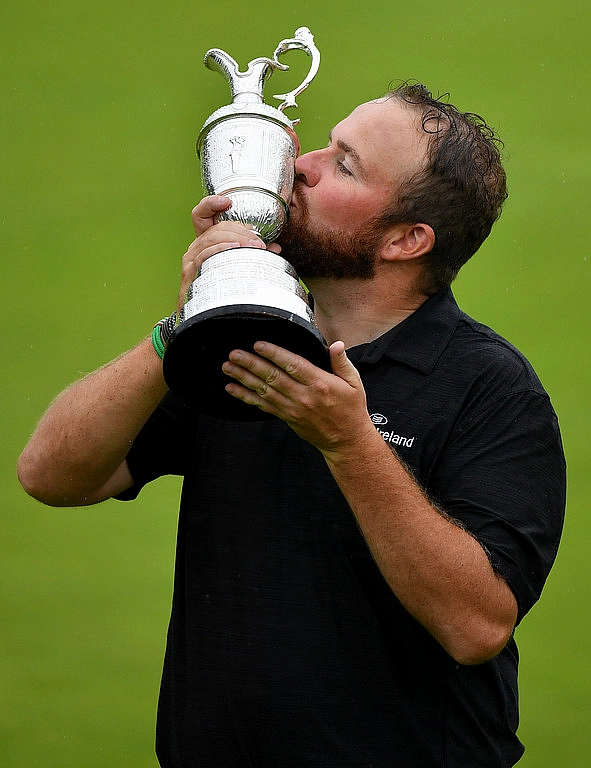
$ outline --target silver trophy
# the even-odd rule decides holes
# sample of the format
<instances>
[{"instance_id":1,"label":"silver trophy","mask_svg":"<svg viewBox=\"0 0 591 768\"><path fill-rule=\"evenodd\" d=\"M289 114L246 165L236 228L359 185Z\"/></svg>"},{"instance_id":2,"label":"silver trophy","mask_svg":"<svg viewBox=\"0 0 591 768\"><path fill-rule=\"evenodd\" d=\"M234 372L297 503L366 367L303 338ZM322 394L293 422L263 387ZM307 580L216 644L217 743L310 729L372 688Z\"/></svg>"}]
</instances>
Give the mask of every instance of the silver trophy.
<instances>
[{"instance_id":1,"label":"silver trophy","mask_svg":"<svg viewBox=\"0 0 591 768\"><path fill-rule=\"evenodd\" d=\"M257 340L270 341L307 358L316 365L329 370L328 346L316 326L307 295L291 265L278 254L255 248L235 248L218 253L205 261L188 291L174 331L164 357L164 376L171 390L189 404L220 418L249 419L261 417L261 412L233 398L223 390L228 379L220 369L232 349L251 349ZM250 62L245 72L240 71L235 60L221 49L210 49L203 58L206 67L223 75L231 87L232 103L214 112L206 121L197 139L197 153L200 159L203 185L208 194L223 194L232 200L232 207L217 218L243 222L269 244L275 239L287 221L294 178L294 162L300 148L294 128L298 121L289 120L282 112L288 107L297 107L296 98L309 84L318 70L320 55L309 30L302 26L293 37L279 42L272 59L261 57ZM304 51L311 59L311 66L303 82L291 92L273 96L282 102L277 109L263 102L264 84L275 69L284 70L290 68L277 59L284 53L295 49Z\"/></svg>"}]
</instances>

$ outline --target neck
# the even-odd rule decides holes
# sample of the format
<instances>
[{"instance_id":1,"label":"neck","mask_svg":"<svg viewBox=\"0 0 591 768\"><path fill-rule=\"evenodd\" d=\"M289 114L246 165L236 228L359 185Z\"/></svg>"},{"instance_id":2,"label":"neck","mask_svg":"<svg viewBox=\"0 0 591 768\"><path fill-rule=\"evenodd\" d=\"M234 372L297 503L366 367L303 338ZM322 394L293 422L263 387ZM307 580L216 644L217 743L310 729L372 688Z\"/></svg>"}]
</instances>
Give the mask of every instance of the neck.
<instances>
[{"instance_id":1,"label":"neck","mask_svg":"<svg viewBox=\"0 0 591 768\"><path fill-rule=\"evenodd\" d=\"M396 290L384 293L376 280L348 280L324 278L306 280L314 299L314 308L316 321L319 329L329 344L340 339L348 348L372 341L404 320L424 303L427 296L402 289L398 285Z\"/></svg>"}]
</instances>

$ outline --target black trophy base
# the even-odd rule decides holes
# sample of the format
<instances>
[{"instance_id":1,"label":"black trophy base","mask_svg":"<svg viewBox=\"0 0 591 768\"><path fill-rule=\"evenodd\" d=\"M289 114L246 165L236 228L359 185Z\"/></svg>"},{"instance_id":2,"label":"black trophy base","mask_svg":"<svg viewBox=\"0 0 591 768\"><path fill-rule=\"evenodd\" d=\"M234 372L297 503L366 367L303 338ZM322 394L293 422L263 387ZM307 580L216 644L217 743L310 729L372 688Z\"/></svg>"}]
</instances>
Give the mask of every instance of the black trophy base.
<instances>
[{"instance_id":1,"label":"black trophy base","mask_svg":"<svg viewBox=\"0 0 591 768\"><path fill-rule=\"evenodd\" d=\"M225 386L231 379L222 372L222 366L233 349L252 351L255 341L266 341L287 349L305 358L318 367L330 371L328 347L320 332L308 321L290 312L278 308L247 304L218 307L197 314L180 324L174 332L163 359L163 373L170 390L186 403L200 411L221 419L240 421L252 421L264 419L268 415L254 406L246 404L226 393Z\"/></svg>"}]
</instances>

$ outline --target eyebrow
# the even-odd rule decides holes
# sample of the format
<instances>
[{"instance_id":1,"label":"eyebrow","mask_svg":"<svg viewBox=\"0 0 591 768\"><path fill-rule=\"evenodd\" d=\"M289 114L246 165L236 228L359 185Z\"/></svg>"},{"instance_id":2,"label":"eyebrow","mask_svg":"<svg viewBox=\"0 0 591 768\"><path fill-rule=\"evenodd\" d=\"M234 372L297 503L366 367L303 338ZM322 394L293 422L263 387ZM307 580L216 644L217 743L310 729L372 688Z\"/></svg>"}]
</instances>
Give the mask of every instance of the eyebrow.
<instances>
[{"instance_id":1,"label":"eyebrow","mask_svg":"<svg viewBox=\"0 0 591 768\"><path fill-rule=\"evenodd\" d=\"M358 152L352 147L339 138L336 142L337 147L350 156L354 162L357 167L358 171L363 178L365 177L365 173L362 161L360 156ZM329 141L332 142L332 130L329 133Z\"/></svg>"}]
</instances>

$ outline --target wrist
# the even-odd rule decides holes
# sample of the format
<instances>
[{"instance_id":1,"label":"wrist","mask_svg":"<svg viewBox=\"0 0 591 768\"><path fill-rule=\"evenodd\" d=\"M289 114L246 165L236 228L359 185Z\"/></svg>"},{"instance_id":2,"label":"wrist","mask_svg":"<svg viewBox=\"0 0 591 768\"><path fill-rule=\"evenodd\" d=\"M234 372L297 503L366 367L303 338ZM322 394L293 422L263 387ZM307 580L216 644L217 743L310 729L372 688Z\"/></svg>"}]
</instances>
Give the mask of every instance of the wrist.
<instances>
[{"instance_id":1,"label":"wrist","mask_svg":"<svg viewBox=\"0 0 591 768\"><path fill-rule=\"evenodd\" d=\"M159 321L154 325L151 338L153 347L160 359L163 359L166 350L176 326L176 312L173 312L173 314Z\"/></svg>"}]
</instances>

